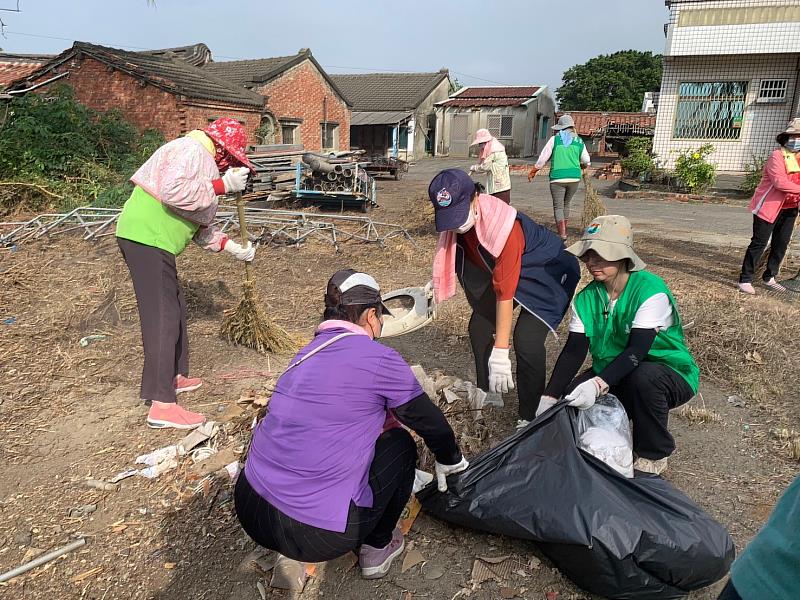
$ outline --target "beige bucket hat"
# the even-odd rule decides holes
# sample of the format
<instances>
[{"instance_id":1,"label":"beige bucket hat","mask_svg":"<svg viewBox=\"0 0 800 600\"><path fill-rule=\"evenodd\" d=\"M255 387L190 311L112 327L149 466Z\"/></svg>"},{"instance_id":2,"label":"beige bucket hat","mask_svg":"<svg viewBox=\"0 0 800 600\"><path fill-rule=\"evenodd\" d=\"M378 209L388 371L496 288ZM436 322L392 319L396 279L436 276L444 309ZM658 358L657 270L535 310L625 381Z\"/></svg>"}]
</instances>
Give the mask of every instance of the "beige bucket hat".
<instances>
[{"instance_id":1,"label":"beige bucket hat","mask_svg":"<svg viewBox=\"0 0 800 600\"><path fill-rule=\"evenodd\" d=\"M636 271L642 270L647 266L633 250L633 234L630 222L626 217L619 215L607 215L598 217L586 228L580 240L566 249L570 253L578 257L583 256L588 250L593 250L604 259L610 261L615 261L629 259L629 271Z\"/></svg>"},{"instance_id":2,"label":"beige bucket hat","mask_svg":"<svg viewBox=\"0 0 800 600\"><path fill-rule=\"evenodd\" d=\"M794 118L787 126L786 130L777 135L776 140L781 145L785 144L788 138L793 135L800 135L800 118Z\"/></svg>"}]
</instances>

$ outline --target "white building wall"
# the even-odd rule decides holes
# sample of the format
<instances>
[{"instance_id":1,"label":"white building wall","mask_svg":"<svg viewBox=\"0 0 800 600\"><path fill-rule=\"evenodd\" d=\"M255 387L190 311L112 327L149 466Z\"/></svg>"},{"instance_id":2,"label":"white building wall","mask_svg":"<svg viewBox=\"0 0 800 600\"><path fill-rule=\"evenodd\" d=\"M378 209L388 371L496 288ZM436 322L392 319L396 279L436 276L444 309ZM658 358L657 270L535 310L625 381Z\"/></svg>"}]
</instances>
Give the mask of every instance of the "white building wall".
<instances>
[{"instance_id":1,"label":"white building wall","mask_svg":"<svg viewBox=\"0 0 800 600\"><path fill-rule=\"evenodd\" d=\"M735 57L675 57L665 59L664 71L653 148L663 167L672 169L679 151L698 147L707 143L714 145L716 151L710 158L722 171L742 171L754 156L759 157L767 154L776 147L775 138L797 112L797 104L800 100L800 95L796 91L800 61L800 54L775 54L770 55ZM674 139L673 135L680 82L716 82L721 81L749 81L746 98L741 132L739 140ZM788 79L786 102L776 103L756 103L762 79Z\"/></svg>"}]
</instances>

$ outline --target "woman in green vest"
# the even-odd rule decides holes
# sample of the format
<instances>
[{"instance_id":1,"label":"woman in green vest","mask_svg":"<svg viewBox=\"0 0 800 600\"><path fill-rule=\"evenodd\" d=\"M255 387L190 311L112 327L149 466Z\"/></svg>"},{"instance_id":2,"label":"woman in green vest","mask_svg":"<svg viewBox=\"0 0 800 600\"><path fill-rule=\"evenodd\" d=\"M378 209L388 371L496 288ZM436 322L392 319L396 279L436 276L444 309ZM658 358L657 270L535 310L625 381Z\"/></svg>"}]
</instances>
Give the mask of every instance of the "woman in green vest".
<instances>
[{"instance_id":1,"label":"woman in green vest","mask_svg":"<svg viewBox=\"0 0 800 600\"><path fill-rule=\"evenodd\" d=\"M543 149L535 165L529 172L528 181L532 180L548 161L551 161L550 172L550 190L553 202L554 217L558 233L562 240L567 240L567 225L570 209L570 203L577 190L582 177L583 170L590 165L590 156L580 136L576 133L573 118L569 115L562 115L553 129L557 132L547 143Z\"/></svg>"},{"instance_id":2,"label":"woman in green vest","mask_svg":"<svg viewBox=\"0 0 800 600\"><path fill-rule=\"evenodd\" d=\"M558 359L537 411L538 416L556 404L562 396L573 406L582 409L590 408L599 396L609 392L619 398L633 424L634 469L659 475L666 469L668 456L675 450L675 442L668 430L669 411L689 401L698 391L699 370L685 343L683 330L675 301L668 287L660 277L645 270L645 264L634 252L631 225L625 216L611 215L597 218L585 231L580 241L566 249L581 259L594 279L574 299L568 339ZM576 377L589 351L593 364L589 370Z\"/></svg>"},{"instance_id":3,"label":"woman in green vest","mask_svg":"<svg viewBox=\"0 0 800 600\"><path fill-rule=\"evenodd\" d=\"M204 415L186 410L176 403L176 394L198 389L203 380L188 377L188 349L186 304L178 281L176 259L191 241L212 252L226 251L239 260L252 261L256 250L249 241L244 248L213 225L218 205L217 196L243 191L252 166L245 154L247 137L243 126L232 118L219 118L203 130L195 130L160 147L130 178L135 187L123 208L117 224L116 235L119 247L131 274L139 312L144 358L140 397L149 407L147 425L153 428L193 429L205 421Z\"/></svg>"}]
</instances>

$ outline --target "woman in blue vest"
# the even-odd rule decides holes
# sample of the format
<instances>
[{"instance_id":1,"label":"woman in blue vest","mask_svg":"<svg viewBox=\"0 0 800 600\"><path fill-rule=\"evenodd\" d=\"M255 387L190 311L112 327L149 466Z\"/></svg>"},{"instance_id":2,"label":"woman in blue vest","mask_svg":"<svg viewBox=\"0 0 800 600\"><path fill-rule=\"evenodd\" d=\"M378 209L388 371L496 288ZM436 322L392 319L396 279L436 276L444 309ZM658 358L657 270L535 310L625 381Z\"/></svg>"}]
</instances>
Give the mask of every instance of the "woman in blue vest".
<instances>
[{"instance_id":1,"label":"woman in blue vest","mask_svg":"<svg viewBox=\"0 0 800 600\"><path fill-rule=\"evenodd\" d=\"M434 206L436 230L440 233L433 269L433 284L436 302L441 302L455 295L457 280L464 290L473 312L469 324L469 334L475 362L478 388L495 396L494 403L501 404L501 394L514 388L509 350L514 308L522 306L513 335L517 366L519 409L518 427L525 427L534 417L545 382L546 368L545 341L548 333L555 330L563 319L579 279L579 267L576 258L568 253L557 236L496 197L481 193L482 187L457 168L439 172L429 185L429 196Z\"/></svg>"},{"instance_id":2,"label":"woman in blue vest","mask_svg":"<svg viewBox=\"0 0 800 600\"><path fill-rule=\"evenodd\" d=\"M563 240L567 240L567 226L570 209L570 203L577 190L582 177L582 171L590 165L590 156L580 136L576 133L573 118L569 115L562 115L553 129L557 132L547 143L543 149L534 167L529 171L528 180L532 180L540 169L551 160L550 175L550 190L553 202L554 216L559 236Z\"/></svg>"}]
</instances>

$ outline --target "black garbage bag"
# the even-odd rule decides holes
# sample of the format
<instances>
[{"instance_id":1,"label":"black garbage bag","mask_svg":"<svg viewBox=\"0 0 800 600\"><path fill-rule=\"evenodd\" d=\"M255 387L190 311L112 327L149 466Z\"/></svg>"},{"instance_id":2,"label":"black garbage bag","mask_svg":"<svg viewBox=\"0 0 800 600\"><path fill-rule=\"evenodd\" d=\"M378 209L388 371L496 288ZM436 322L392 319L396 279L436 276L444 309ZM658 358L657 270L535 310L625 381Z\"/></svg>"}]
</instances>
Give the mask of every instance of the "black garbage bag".
<instances>
[{"instance_id":1,"label":"black garbage bag","mask_svg":"<svg viewBox=\"0 0 800 600\"><path fill-rule=\"evenodd\" d=\"M575 411L562 403L545 413L526 428L471 461L468 471L448 478L448 492L439 494L435 482L417 494L424 510L441 519L468 528L534 541L561 571L584 590L614 599L679 599L724 577L733 561L735 550L727 530L666 480L637 472L634 479L625 478L596 458L578 449L575 438Z\"/></svg>"}]
</instances>

